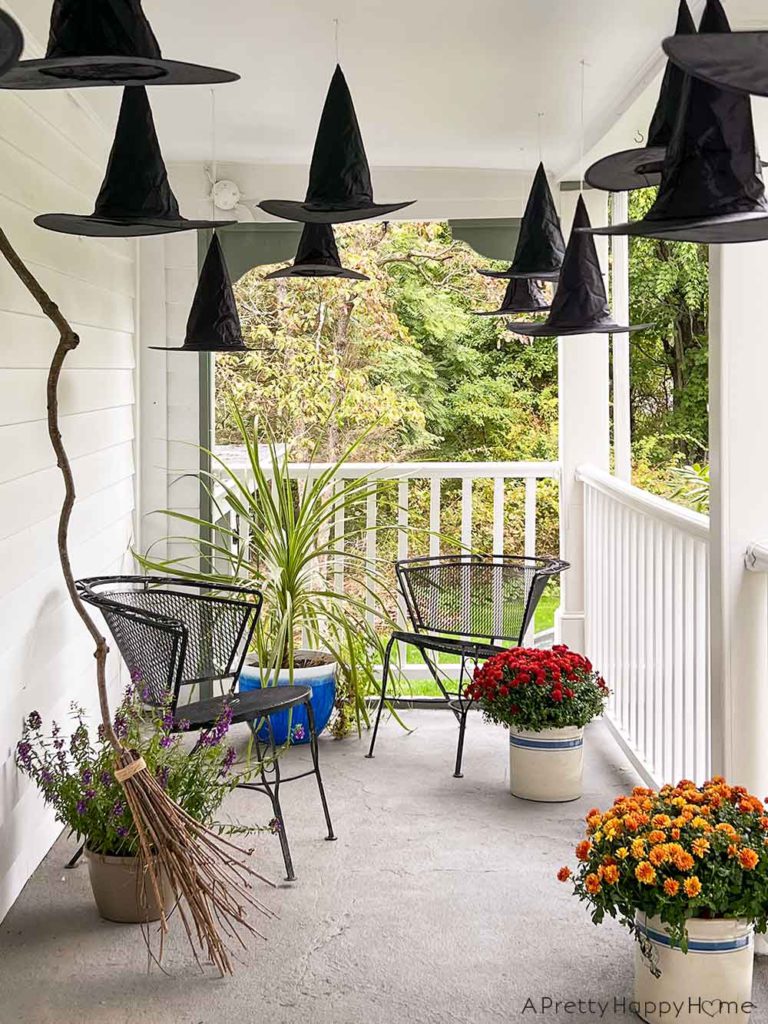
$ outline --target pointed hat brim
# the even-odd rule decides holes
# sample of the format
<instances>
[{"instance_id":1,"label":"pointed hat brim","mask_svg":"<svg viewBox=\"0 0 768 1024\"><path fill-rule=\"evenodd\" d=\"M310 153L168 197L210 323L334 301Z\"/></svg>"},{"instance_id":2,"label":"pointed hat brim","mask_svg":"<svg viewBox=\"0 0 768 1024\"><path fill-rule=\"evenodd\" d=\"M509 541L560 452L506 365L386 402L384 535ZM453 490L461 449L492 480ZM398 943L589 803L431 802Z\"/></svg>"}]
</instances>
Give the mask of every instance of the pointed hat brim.
<instances>
[{"instance_id":1,"label":"pointed hat brim","mask_svg":"<svg viewBox=\"0 0 768 1024\"><path fill-rule=\"evenodd\" d=\"M595 334L613 334L634 332L648 329L651 325L619 325L612 322L587 325L586 324L569 326L544 323L531 323L512 321L509 329L524 336L549 338Z\"/></svg>"},{"instance_id":2,"label":"pointed hat brim","mask_svg":"<svg viewBox=\"0 0 768 1024\"><path fill-rule=\"evenodd\" d=\"M161 58L100 55L96 56L64 57L23 61L0 79L0 88L12 90L49 90L111 86L210 85L240 80L239 74L225 70Z\"/></svg>"},{"instance_id":3,"label":"pointed hat brim","mask_svg":"<svg viewBox=\"0 0 768 1024\"><path fill-rule=\"evenodd\" d=\"M525 280L557 281L560 275L560 270L539 271L531 272L518 272L511 267L506 271L498 271L478 270L478 273L486 277L497 279L514 280L514 279Z\"/></svg>"},{"instance_id":4,"label":"pointed hat brim","mask_svg":"<svg viewBox=\"0 0 768 1024\"><path fill-rule=\"evenodd\" d=\"M674 36L666 38L662 43L664 51L672 61L686 73L718 87L768 97L768 31L738 31L729 33L705 33L694 36Z\"/></svg>"},{"instance_id":5,"label":"pointed hat brim","mask_svg":"<svg viewBox=\"0 0 768 1024\"><path fill-rule=\"evenodd\" d=\"M336 267L312 263L295 265L275 271L265 276L265 280L284 278L325 278L334 277L362 281L370 281L369 277L364 274L340 266Z\"/></svg>"},{"instance_id":6,"label":"pointed hat brim","mask_svg":"<svg viewBox=\"0 0 768 1024\"><path fill-rule=\"evenodd\" d=\"M522 304L514 304L509 307L502 307L496 310L490 311L472 311L473 315L487 317L513 316L519 314L543 313L551 310L551 303L548 302L543 305L538 306L530 305L524 308Z\"/></svg>"},{"instance_id":7,"label":"pointed hat brim","mask_svg":"<svg viewBox=\"0 0 768 1024\"><path fill-rule=\"evenodd\" d=\"M671 241L682 241L706 244L734 244L768 240L768 215L764 212L726 214L719 217L676 219L651 221L644 219L638 221L589 229L590 234L653 238Z\"/></svg>"},{"instance_id":8,"label":"pointed hat brim","mask_svg":"<svg viewBox=\"0 0 768 1024\"><path fill-rule=\"evenodd\" d=\"M94 215L83 215L60 213L38 215L34 220L38 226L55 232L88 237L140 237L194 230L214 229L235 224L237 221L220 221L176 219L152 219L122 220L99 217Z\"/></svg>"},{"instance_id":9,"label":"pointed hat brim","mask_svg":"<svg viewBox=\"0 0 768 1024\"><path fill-rule=\"evenodd\" d=\"M416 200L390 204L371 203L361 206L326 208L315 207L305 202L284 200L264 200L258 204L263 211L279 218L304 223L331 224L344 223L369 219L397 211L413 204Z\"/></svg>"},{"instance_id":10,"label":"pointed hat brim","mask_svg":"<svg viewBox=\"0 0 768 1024\"><path fill-rule=\"evenodd\" d=\"M198 354L205 353L217 353L221 354L236 353L246 353L254 350L247 347L244 342L240 345L236 346L211 346L200 348L189 346L148 346L149 350L172 352L182 352Z\"/></svg>"},{"instance_id":11,"label":"pointed hat brim","mask_svg":"<svg viewBox=\"0 0 768 1024\"><path fill-rule=\"evenodd\" d=\"M604 191L626 191L655 186L661 182L661 172L666 152L666 147L643 147L623 151L609 155L591 165L585 173L585 181L593 188Z\"/></svg>"},{"instance_id":12,"label":"pointed hat brim","mask_svg":"<svg viewBox=\"0 0 768 1024\"><path fill-rule=\"evenodd\" d=\"M5 12L0 10L0 75L7 73L16 63L22 51L24 43L22 32L16 21Z\"/></svg>"}]
</instances>

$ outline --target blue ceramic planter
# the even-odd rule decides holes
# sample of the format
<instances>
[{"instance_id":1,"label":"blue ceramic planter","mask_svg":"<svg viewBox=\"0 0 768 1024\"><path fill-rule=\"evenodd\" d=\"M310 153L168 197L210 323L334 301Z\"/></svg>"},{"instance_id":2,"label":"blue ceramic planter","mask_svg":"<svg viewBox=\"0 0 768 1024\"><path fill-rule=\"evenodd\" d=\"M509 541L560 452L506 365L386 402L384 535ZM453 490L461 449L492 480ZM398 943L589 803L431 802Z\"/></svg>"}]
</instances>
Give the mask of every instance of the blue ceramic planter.
<instances>
[{"instance_id":1,"label":"blue ceramic planter","mask_svg":"<svg viewBox=\"0 0 768 1024\"><path fill-rule=\"evenodd\" d=\"M337 664L329 656L315 652L299 651L296 657L322 657L327 663L307 668L296 668L290 681L288 669L281 671L277 685L307 685L312 691L311 703L318 735L326 728L335 704ZM273 714L271 720L275 743L282 746L290 739L293 744L304 744L309 742L309 728L305 706L298 706L291 709ZM246 692L263 687L258 665L246 665L239 676L239 691ZM269 742L269 732L265 722L257 732L258 740Z\"/></svg>"}]
</instances>

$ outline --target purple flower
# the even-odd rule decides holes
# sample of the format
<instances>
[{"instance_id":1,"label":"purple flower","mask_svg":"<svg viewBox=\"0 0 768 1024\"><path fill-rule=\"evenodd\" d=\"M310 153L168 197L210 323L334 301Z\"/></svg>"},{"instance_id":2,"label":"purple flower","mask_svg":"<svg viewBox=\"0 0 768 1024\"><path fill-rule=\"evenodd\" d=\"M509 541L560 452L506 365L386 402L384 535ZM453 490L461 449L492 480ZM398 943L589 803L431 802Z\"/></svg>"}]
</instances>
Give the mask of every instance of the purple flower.
<instances>
[{"instance_id":1,"label":"purple flower","mask_svg":"<svg viewBox=\"0 0 768 1024\"><path fill-rule=\"evenodd\" d=\"M120 826L116 829L116 833L119 838L125 838L128 834L128 830L125 826Z\"/></svg>"},{"instance_id":2,"label":"purple flower","mask_svg":"<svg viewBox=\"0 0 768 1024\"><path fill-rule=\"evenodd\" d=\"M118 800L114 803L112 810L112 815L117 818L121 818L125 813L126 808L122 801Z\"/></svg>"},{"instance_id":3,"label":"purple flower","mask_svg":"<svg viewBox=\"0 0 768 1024\"><path fill-rule=\"evenodd\" d=\"M276 818L273 818L268 825L269 830L274 834L279 834L282 828L280 820Z\"/></svg>"},{"instance_id":4,"label":"purple flower","mask_svg":"<svg viewBox=\"0 0 768 1024\"><path fill-rule=\"evenodd\" d=\"M292 734L292 739L296 742L300 742L304 740L306 736L306 732L305 728L303 724L297 724L294 728Z\"/></svg>"},{"instance_id":5,"label":"purple flower","mask_svg":"<svg viewBox=\"0 0 768 1024\"><path fill-rule=\"evenodd\" d=\"M124 714L119 712L115 715L114 724L114 730L118 739L122 739L126 737L128 729L127 721Z\"/></svg>"},{"instance_id":6,"label":"purple flower","mask_svg":"<svg viewBox=\"0 0 768 1024\"><path fill-rule=\"evenodd\" d=\"M140 682L142 678L142 672L137 668L135 668L131 671L130 676L131 680L134 684Z\"/></svg>"},{"instance_id":7,"label":"purple flower","mask_svg":"<svg viewBox=\"0 0 768 1024\"><path fill-rule=\"evenodd\" d=\"M54 738L53 744L54 748L58 751L62 750L64 746L64 739L60 737Z\"/></svg>"},{"instance_id":8,"label":"purple flower","mask_svg":"<svg viewBox=\"0 0 768 1024\"><path fill-rule=\"evenodd\" d=\"M17 745L17 761L23 768L28 769L31 767L32 761L32 747L30 743L22 739Z\"/></svg>"},{"instance_id":9,"label":"purple flower","mask_svg":"<svg viewBox=\"0 0 768 1024\"><path fill-rule=\"evenodd\" d=\"M141 694L141 700L146 704L153 703L153 698L151 690L146 684L142 689Z\"/></svg>"},{"instance_id":10,"label":"purple flower","mask_svg":"<svg viewBox=\"0 0 768 1024\"><path fill-rule=\"evenodd\" d=\"M172 712L169 711L165 713L162 719L161 724L162 729L167 733L173 731L174 725L174 717Z\"/></svg>"},{"instance_id":11,"label":"purple flower","mask_svg":"<svg viewBox=\"0 0 768 1024\"><path fill-rule=\"evenodd\" d=\"M79 800L76 806L76 810L78 814L82 816L86 813L87 807L85 801Z\"/></svg>"},{"instance_id":12,"label":"purple flower","mask_svg":"<svg viewBox=\"0 0 768 1024\"><path fill-rule=\"evenodd\" d=\"M232 768L237 758L237 754L234 747L229 747L226 752L222 760L222 764L220 774L221 777L226 776Z\"/></svg>"},{"instance_id":13,"label":"purple flower","mask_svg":"<svg viewBox=\"0 0 768 1024\"><path fill-rule=\"evenodd\" d=\"M53 720L52 725L51 732L54 737L58 736L60 732L60 728L58 724Z\"/></svg>"},{"instance_id":14,"label":"purple flower","mask_svg":"<svg viewBox=\"0 0 768 1024\"><path fill-rule=\"evenodd\" d=\"M82 782L86 785L90 785L93 780L93 775L90 769L84 769L81 775Z\"/></svg>"},{"instance_id":15,"label":"purple flower","mask_svg":"<svg viewBox=\"0 0 768 1024\"><path fill-rule=\"evenodd\" d=\"M161 748L167 749L173 745L176 739L172 736L166 735L161 738L160 743Z\"/></svg>"},{"instance_id":16,"label":"purple flower","mask_svg":"<svg viewBox=\"0 0 768 1024\"><path fill-rule=\"evenodd\" d=\"M92 802L96 795L95 790L89 788L84 791L84 800L88 803Z\"/></svg>"},{"instance_id":17,"label":"purple flower","mask_svg":"<svg viewBox=\"0 0 768 1024\"><path fill-rule=\"evenodd\" d=\"M219 745L223 739L227 734L232 723L233 713L231 706L226 702L213 727L202 734L199 742L201 746L213 747Z\"/></svg>"},{"instance_id":18,"label":"purple flower","mask_svg":"<svg viewBox=\"0 0 768 1024\"><path fill-rule=\"evenodd\" d=\"M113 775L109 772L105 770L101 772L100 777L101 784L105 786L110 786L115 781Z\"/></svg>"},{"instance_id":19,"label":"purple flower","mask_svg":"<svg viewBox=\"0 0 768 1024\"><path fill-rule=\"evenodd\" d=\"M45 768L41 771L41 779L44 785L50 785L54 782L54 777L52 773L49 769Z\"/></svg>"},{"instance_id":20,"label":"purple flower","mask_svg":"<svg viewBox=\"0 0 768 1024\"><path fill-rule=\"evenodd\" d=\"M190 721L186 719L179 719L176 724L176 728L180 731L185 732L189 730L191 725Z\"/></svg>"},{"instance_id":21,"label":"purple flower","mask_svg":"<svg viewBox=\"0 0 768 1024\"><path fill-rule=\"evenodd\" d=\"M41 728L42 724L42 720L41 716L38 711L34 711L30 713L27 721L30 729L37 730Z\"/></svg>"}]
</instances>

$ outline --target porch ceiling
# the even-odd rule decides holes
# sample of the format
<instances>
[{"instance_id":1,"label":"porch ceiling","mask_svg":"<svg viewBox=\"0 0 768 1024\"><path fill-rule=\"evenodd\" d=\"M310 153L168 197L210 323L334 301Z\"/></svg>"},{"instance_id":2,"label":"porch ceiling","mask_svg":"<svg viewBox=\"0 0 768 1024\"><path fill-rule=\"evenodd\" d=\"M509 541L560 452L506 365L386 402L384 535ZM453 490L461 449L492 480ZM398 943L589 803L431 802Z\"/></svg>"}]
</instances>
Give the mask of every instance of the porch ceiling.
<instances>
[{"instance_id":1,"label":"porch ceiling","mask_svg":"<svg viewBox=\"0 0 768 1024\"><path fill-rule=\"evenodd\" d=\"M572 170L580 148L580 60L587 60L586 149L590 150L652 81L664 62L658 43L674 24L678 0L647 0L607 4L602 0L488 0L476 4L448 0L338 0L334 4L312 0L221 0L145 0L144 5L167 54L238 69L244 80L216 90L219 160L301 165L308 161L322 102L334 61L333 18L341 20L341 56L357 105L371 161L377 165L533 169L538 158L537 112L544 112L543 140L546 162L556 174ZM210 97L207 89L159 89L152 93L166 158L177 161L210 160ZM765 22L761 0L730 0L726 3L734 28ZM117 89L89 96L109 124L113 121ZM690 0L696 17L704 0ZM32 26L41 40L46 26Z\"/></svg>"}]
</instances>

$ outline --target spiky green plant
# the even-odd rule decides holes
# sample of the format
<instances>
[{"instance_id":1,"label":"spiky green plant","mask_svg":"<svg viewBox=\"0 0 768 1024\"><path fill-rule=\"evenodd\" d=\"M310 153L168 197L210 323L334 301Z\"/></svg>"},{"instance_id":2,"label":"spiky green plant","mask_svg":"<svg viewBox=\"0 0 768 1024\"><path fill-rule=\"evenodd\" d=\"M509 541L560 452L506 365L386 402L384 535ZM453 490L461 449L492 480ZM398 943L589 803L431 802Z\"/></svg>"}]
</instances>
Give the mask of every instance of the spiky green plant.
<instances>
[{"instance_id":1,"label":"spiky green plant","mask_svg":"<svg viewBox=\"0 0 768 1024\"><path fill-rule=\"evenodd\" d=\"M184 557L157 561L148 553L137 558L147 570L209 582L255 584L263 591L264 603L253 641L263 679L276 684L279 670L287 668L292 678L297 650L304 645L330 653L339 664L336 734L370 724L365 698L379 691L378 672L384 650L375 622L386 636L396 626L391 615L396 603L391 583L381 571L381 564L366 553L365 538L370 529L361 513L369 496L375 494L378 482L370 475L343 480L339 475L366 435L354 441L334 464L316 468L297 477L291 469L288 450L278 443L268 427L248 426L234 404L231 412L247 457L248 473L242 474L214 452L208 452L214 470L200 473L200 481L210 496L214 513L210 521L173 510L162 510L169 519L195 526L196 537L182 539L189 545ZM343 559L345 587L337 591L332 583Z\"/></svg>"}]
</instances>

